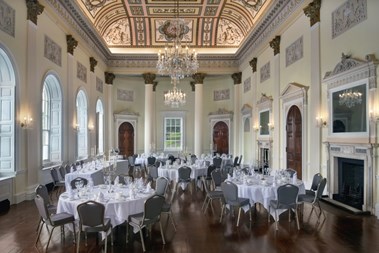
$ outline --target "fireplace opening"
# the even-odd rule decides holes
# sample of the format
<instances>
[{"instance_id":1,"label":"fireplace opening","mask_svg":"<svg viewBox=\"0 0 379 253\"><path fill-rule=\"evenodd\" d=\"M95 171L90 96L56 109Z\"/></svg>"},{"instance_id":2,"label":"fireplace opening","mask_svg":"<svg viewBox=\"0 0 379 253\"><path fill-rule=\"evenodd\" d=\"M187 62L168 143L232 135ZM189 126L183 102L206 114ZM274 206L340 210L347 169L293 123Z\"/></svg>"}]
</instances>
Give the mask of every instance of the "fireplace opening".
<instances>
[{"instance_id":1,"label":"fireplace opening","mask_svg":"<svg viewBox=\"0 0 379 253\"><path fill-rule=\"evenodd\" d=\"M333 195L333 199L358 209L362 211L362 207L364 198L364 162L363 160L344 158L338 158L338 193Z\"/></svg>"}]
</instances>

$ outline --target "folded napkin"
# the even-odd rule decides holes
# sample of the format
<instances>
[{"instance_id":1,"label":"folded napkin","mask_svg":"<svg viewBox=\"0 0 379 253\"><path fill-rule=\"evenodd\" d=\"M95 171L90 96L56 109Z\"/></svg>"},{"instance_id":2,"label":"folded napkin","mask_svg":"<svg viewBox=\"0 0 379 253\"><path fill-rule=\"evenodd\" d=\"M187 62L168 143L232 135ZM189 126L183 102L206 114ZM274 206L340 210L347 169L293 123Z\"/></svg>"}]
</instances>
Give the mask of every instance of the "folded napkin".
<instances>
[{"instance_id":1,"label":"folded napkin","mask_svg":"<svg viewBox=\"0 0 379 253\"><path fill-rule=\"evenodd\" d=\"M148 193L152 191L151 182L149 182L146 187L146 191L145 189L146 193Z\"/></svg>"},{"instance_id":2,"label":"folded napkin","mask_svg":"<svg viewBox=\"0 0 379 253\"><path fill-rule=\"evenodd\" d=\"M104 201L104 194L101 192L99 192L97 197L97 201L101 201L100 202Z\"/></svg>"},{"instance_id":3,"label":"folded napkin","mask_svg":"<svg viewBox=\"0 0 379 253\"><path fill-rule=\"evenodd\" d=\"M294 173L292 177L292 184L296 184L297 182L297 173Z\"/></svg>"},{"instance_id":4,"label":"folded napkin","mask_svg":"<svg viewBox=\"0 0 379 253\"><path fill-rule=\"evenodd\" d=\"M119 183L119 176L116 176L115 180L114 178L114 185L118 185Z\"/></svg>"},{"instance_id":5,"label":"folded napkin","mask_svg":"<svg viewBox=\"0 0 379 253\"><path fill-rule=\"evenodd\" d=\"M230 181L232 180L232 178L230 174L228 172L227 176L227 180Z\"/></svg>"}]
</instances>

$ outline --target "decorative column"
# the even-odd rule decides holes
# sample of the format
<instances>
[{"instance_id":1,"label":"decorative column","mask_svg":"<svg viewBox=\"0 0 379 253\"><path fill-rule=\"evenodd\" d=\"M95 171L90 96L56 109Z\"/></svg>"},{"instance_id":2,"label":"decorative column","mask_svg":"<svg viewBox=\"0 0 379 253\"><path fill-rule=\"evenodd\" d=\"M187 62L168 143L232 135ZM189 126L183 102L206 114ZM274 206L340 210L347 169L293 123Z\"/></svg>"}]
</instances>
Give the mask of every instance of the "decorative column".
<instances>
[{"instance_id":1,"label":"decorative column","mask_svg":"<svg viewBox=\"0 0 379 253\"><path fill-rule=\"evenodd\" d=\"M108 143L104 143L104 154L108 153L106 151L113 147L114 147L115 138L117 138L117 132L114 128L113 106L113 100L114 102L113 95L113 82L115 78L114 74L110 72L104 72L105 85L106 83L107 85L107 107L108 125L108 129L105 130L108 132L108 136L109 137L104 139L106 140L108 139Z\"/></svg>"},{"instance_id":2,"label":"decorative column","mask_svg":"<svg viewBox=\"0 0 379 253\"><path fill-rule=\"evenodd\" d=\"M96 125L97 125L97 118L96 107L91 106L88 108L89 114L88 120L89 138L89 146L90 150L94 149L95 156L97 154L96 147L98 147L97 138L97 131L98 129ZM91 100L95 100L95 106L96 104L96 93L97 95L96 82L97 78L95 73L94 73L96 65L97 65L97 60L93 57L89 57L90 69L89 77L90 85L94 87L90 89L90 98L89 96L90 102L88 103L92 104Z\"/></svg>"},{"instance_id":3,"label":"decorative column","mask_svg":"<svg viewBox=\"0 0 379 253\"><path fill-rule=\"evenodd\" d=\"M197 73L192 76L193 80L194 78L195 95L195 99L194 120L194 154L198 157L200 157L202 153L203 129L203 82L206 75L207 74L201 73Z\"/></svg>"},{"instance_id":4,"label":"decorative column","mask_svg":"<svg viewBox=\"0 0 379 253\"><path fill-rule=\"evenodd\" d=\"M74 82L76 75L75 71L76 67L74 55L74 49L77 47L78 43L75 38L71 35L66 35L67 55L67 94L68 104L67 117L69 124L67 131L68 135L68 145L63 145L66 147L67 159L70 161L75 161L77 157L77 134L75 131L75 126L79 120L76 117L76 107L75 109L76 102L77 88Z\"/></svg>"},{"instance_id":5,"label":"decorative column","mask_svg":"<svg viewBox=\"0 0 379 253\"><path fill-rule=\"evenodd\" d=\"M233 110L234 114L233 123L233 135L234 139L233 144L233 148L232 152L229 151L230 154L231 152L234 156L240 155L240 127L242 126L240 116L240 107L241 109L240 100L240 91L242 76L242 72L238 72L231 75L232 78L234 82L234 106Z\"/></svg>"},{"instance_id":6,"label":"decorative column","mask_svg":"<svg viewBox=\"0 0 379 253\"><path fill-rule=\"evenodd\" d=\"M249 63L252 69L251 83L252 91L252 99L251 99L253 107L252 112L252 119L251 124L255 134L253 138L255 138L254 140L250 140L254 143L251 147L253 148L252 149L251 151L255 160L259 160L259 158L257 150L257 145L253 145L257 143L258 131L254 131L259 124L259 113L256 106L258 98L257 95L257 59L255 56Z\"/></svg>"},{"instance_id":7,"label":"decorative column","mask_svg":"<svg viewBox=\"0 0 379 253\"><path fill-rule=\"evenodd\" d=\"M317 126L319 125L316 119L320 117L325 119L325 114L322 112L327 112L327 108L322 109L321 92L321 71L320 48L320 16L321 0L313 0L304 10L304 14L310 18L310 29L311 37L310 41L311 45L310 67L311 71L311 80L310 87L312 87L312 92L310 93L309 108L310 122L309 129L310 133L309 138L309 158L307 160L311 166L304 169L303 180L311 181L314 174L319 173L319 172L326 176L326 164L323 172L321 168L321 156L322 134L323 128ZM324 128L326 132L328 128Z\"/></svg>"},{"instance_id":8,"label":"decorative column","mask_svg":"<svg viewBox=\"0 0 379 253\"><path fill-rule=\"evenodd\" d=\"M145 83L145 115L144 122L145 120L144 129L144 152L147 156L148 155L150 154L153 142L152 143L153 129L153 90L154 80L156 77L156 75L151 73L145 73L141 76L143 76Z\"/></svg>"},{"instance_id":9,"label":"decorative column","mask_svg":"<svg viewBox=\"0 0 379 253\"><path fill-rule=\"evenodd\" d=\"M273 83L275 87L273 89L273 110L270 116L270 123L274 125L274 129L270 130L270 134L273 140L272 145L273 150L272 151L272 168L280 168L280 164L282 159L279 152L280 148L280 102L279 104L280 98L280 36L276 36L270 43L270 47L274 50L273 68L272 66L273 72Z\"/></svg>"},{"instance_id":10,"label":"decorative column","mask_svg":"<svg viewBox=\"0 0 379 253\"><path fill-rule=\"evenodd\" d=\"M35 60L38 59L38 38L38 32L37 19L38 15L42 14L44 7L36 1L28 1L26 1L27 11L27 36L26 47L27 45L26 68L25 97L20 101L20 105L25 109L25 111L33 117L33 128L22 131L20 133L25 135L25 139L19 139L25 141L25 160L20 163L20 165L26 167L25 180L26 184L25 189L15 189L14 196L25 194L24 196L28 199L32 199L35 186L38 182L45 181L40 168L42 161L42 157L40 149L35 149L41 142L41 119L40 106L38 106L40 102L41 90L36 88L36 84L41 83L38 75L39 71L39 67ZM15 199L16 203L25 200L23 199ZM47 184L51 182L43 182Z\"/></svg>"}]
</instances>

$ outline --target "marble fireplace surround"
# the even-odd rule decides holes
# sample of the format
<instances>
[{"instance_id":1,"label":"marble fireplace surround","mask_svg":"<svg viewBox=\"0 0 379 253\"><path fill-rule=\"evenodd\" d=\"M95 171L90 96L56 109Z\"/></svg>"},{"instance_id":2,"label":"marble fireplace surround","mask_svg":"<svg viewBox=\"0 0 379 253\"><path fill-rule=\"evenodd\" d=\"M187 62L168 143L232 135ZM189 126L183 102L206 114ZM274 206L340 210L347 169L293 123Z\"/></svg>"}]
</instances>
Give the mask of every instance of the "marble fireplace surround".
<instances>
[{"instance_id":1,"label":"marble fireplace surround","mask_svg":"<svg viewBox=\"0 0 379 253\"><path fill-rule=\"evenodd\" d=\"M364 185L363 189L364 195L363 203L362 207L362 211L367 211L374 214L375 210L374 195L374 183L376 179L373 166L373 154L378 145L371 144L358 144L336 143L326 142L327 149L328 155L328 176L327 174L328 181L327 183L329 196L332 200L333 194L338 193L338 158L348 158L352 159L363 160L364 166Z\"/></svg>"}]
</instances>

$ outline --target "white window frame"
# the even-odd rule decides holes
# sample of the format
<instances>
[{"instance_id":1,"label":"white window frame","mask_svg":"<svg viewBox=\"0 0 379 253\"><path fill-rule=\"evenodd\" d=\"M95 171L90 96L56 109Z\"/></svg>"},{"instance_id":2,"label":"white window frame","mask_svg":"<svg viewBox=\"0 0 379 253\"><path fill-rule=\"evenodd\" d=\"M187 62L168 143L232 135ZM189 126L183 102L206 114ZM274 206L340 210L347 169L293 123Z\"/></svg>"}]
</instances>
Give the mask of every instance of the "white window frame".
<instances>
[{"instance_id":1,"label":"white window frame","mask_svg":"<svg viewBox=\"0 0 379 253\"><path fill-rule=\"evenodd\" d=\"M168 112L164 113L163 118L163 141L164 151L167 152L179 152L184 150L185 144L185 113L183 112L178 111L174 112ZM167 135L166 128L166 120L168 120L169 119L179 119L180 121L180 130L181 134L180 141L180 147L175 148L167 147L166 144L166 133Z\"/></svg>"},{"instance_id":2,"label":"white window frame","mask_svg":"<svg viewBox=\"0 0 379 253\"><path fill-rule=\"evenodd\" d=\"M76 97L76 108L77 136L77 159L80 160L88 158L88 110L87 112L88 106L88 100L86 94L83 90L79 90Z\"/></svg>"},{"instance_id":3,"label":"white window frame","mask_svg":"<svg viewBox=\"0 0 379 253\"><path fill-rule=\"evenodd\" d=\"M98 99L96 103L96 134L97 132L96 139L96 148L95 153L100 155L104 154L104 111L103 102L100 100L102 99Z\"/></svg>"}]
</instances>

